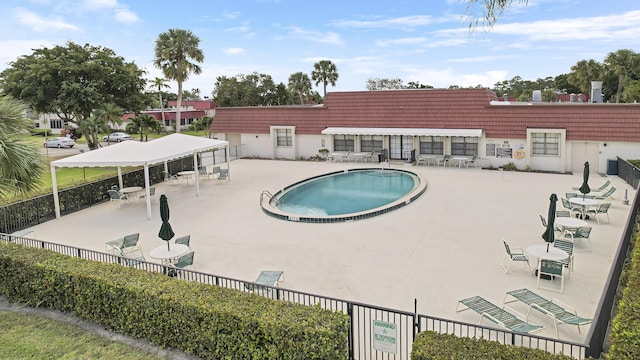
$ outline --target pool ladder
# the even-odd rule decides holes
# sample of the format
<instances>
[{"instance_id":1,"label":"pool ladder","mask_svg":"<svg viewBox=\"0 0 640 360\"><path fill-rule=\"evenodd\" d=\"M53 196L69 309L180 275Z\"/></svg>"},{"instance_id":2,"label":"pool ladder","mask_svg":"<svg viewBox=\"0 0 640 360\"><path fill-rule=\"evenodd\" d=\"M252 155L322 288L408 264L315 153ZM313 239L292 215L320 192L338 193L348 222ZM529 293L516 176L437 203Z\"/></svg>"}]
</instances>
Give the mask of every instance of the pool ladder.
<instances>
[{"instance_id":1,"label":"pool ladder","mask_svg":"<svg viewBox=\"0 0 640 360\"><path fill-rule=\"evenodd\" d=\"M278 200L274 198L273 194L266 190L265 190L261 193L260 197L260 201L259 204L262 205L264 195L265 195L270 199L268 200L275 202L277 205L278 201Z\"/></svg>"}]
</instances>

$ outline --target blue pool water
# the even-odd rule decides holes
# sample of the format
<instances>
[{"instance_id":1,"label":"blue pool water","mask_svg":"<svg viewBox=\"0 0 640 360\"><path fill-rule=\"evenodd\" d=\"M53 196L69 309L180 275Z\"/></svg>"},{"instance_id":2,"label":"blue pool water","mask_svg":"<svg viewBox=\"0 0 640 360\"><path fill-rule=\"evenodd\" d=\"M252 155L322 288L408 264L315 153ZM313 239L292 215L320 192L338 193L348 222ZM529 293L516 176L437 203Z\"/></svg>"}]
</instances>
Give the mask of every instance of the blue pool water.
<instances>
[{"instance_id":1,"label":"blue pool water","mask_svg":"<svg viewBox=\"0 0 640 360\"><path fill-rule=\"evenodd\" d=\"M390 170L373 169L366 170L343 172L309 180L289 189L277 199L277 208L286 213L303 215L320 216L330 216L357 213L382 207L399 199L411 192L416 186L419 179L414 175L405 172Z\"/></svg>"}]
</instances>

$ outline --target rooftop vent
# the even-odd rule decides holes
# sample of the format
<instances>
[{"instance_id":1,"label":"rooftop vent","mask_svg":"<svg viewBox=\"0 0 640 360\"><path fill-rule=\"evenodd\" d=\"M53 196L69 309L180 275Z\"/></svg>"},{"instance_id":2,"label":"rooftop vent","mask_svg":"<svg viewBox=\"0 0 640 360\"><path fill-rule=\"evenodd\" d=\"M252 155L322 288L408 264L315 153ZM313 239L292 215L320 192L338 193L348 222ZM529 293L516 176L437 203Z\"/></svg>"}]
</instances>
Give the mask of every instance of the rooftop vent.
<instances>
[{"instance_id":1,"label":"rooftop vent","mask_svg":"<svg viewBox=\"0 0 640 360\"><path fill-rule=\"evenodd\" d=\"M541 90L533 90L533 102L542 102L542 95Z\"/></svg>"},{"instance_id":2,"label":"rooftop vent","mask_svg":"<svg viewBox=\"0 0 640 360\"><path fill-rule=\"evenodd\" d=\"M602 93L602 87L603 81L591 81L591 102L594 103L601 103L603 102Z\"/></svg>"}]
</instances>

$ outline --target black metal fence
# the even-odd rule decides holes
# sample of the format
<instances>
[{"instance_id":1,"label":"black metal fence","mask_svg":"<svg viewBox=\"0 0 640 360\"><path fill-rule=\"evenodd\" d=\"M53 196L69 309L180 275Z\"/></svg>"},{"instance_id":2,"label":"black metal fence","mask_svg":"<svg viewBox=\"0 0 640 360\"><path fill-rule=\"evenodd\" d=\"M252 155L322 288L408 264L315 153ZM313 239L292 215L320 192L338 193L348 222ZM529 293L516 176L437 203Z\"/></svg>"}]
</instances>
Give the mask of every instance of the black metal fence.
<instances>
[{"instance_id":1,"label":"black metal fence","mask_svg":"<svg viewBox=\"0 0 640 360\"><path fill-rule=\"evenodd\" d=\"M640 169L639 169L630 163L623 159L617 156L617 175L624 180L635 189L638 189L640 182Z\"/></svg>"},{"instance_id":2,"label":"black metal fence","mask_svg":"<svg viewBox=\"0 0 640 360\"><path fill-rule=\"evenodd\" d=\"M474 324L392 309L351 301L286 289L262 285L236 279L184 269L174 275L181 279L259 294L272 299L310 306L318 306L324 309L343 312L348 315L350 324L348 338L350 359L409 359L413 342L417 333L427 330L464 337L470 337L488 339L502 343L541 349L554 353L563 353L583 360L588 350L588 345L531 335L525 335ZM34 248L46 249L70 256L90 260L131 266L146 271L164 274L170 273L167 266L149 262L129 259L116 255L7 234L0 234L0 241L10 242ZM376 336L376 327L380 324L387 325L386 341L382 347Z\"/></svg>"}]
</instances>

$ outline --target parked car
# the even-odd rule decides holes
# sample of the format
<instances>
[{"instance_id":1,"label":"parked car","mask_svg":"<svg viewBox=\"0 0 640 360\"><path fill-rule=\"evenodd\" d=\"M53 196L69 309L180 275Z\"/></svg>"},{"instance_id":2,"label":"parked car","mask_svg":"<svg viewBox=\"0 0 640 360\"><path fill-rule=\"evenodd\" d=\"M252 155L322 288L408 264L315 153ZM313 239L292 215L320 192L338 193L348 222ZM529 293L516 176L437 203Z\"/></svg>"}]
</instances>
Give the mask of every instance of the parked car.
<instances>
[{"instance_id":1,"label":"parked car","mask_svg":"<svg viewBox=\"0 0 640 360\"><path fill-rule=\"evenodd\" d=\"M44 144L45 147L54 148L64 148L62 147L73 148L75 145L75 140L71 138L63 137L54 137L56 138L51 138L46 140Z\"/></svg>"},{"instance_id":2,"label":"parked car","mask_svg":"<svg viewBox=\"0 0 640 360\"><path fill-rule=\"evenodd\" d=\"M103 141L110 142L119 142L127 140L132 140L132 138L129 134L122 132L115 132L103 137Z\"/></svg>"}]
</instances>

